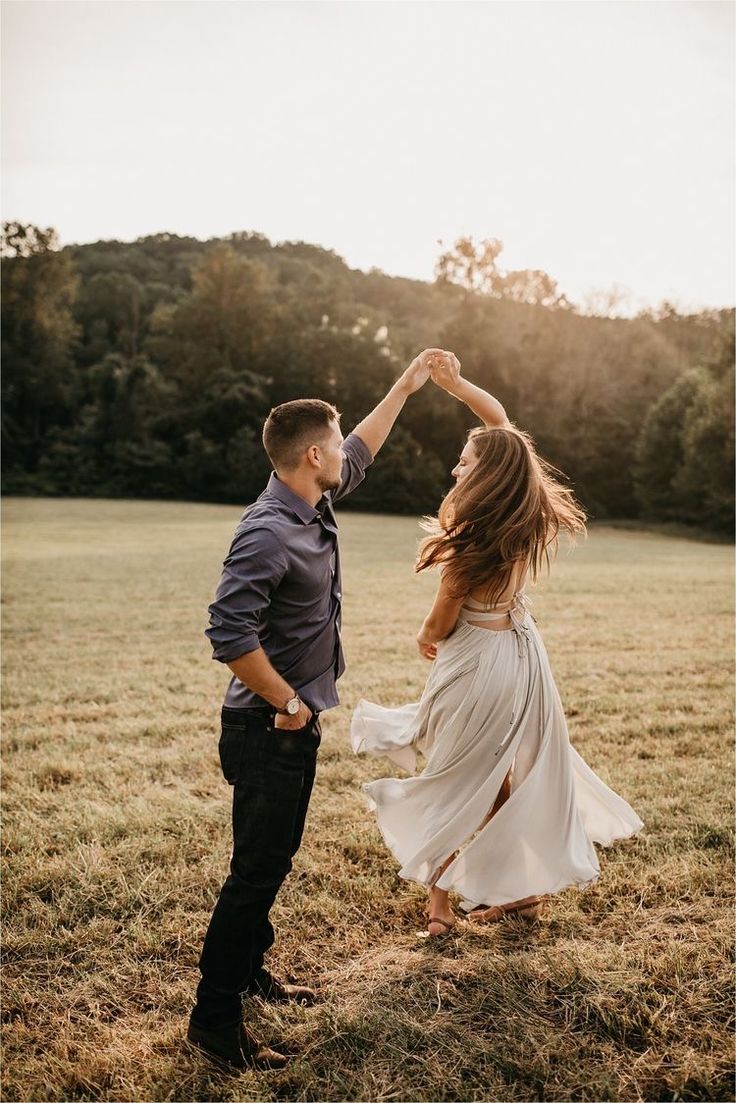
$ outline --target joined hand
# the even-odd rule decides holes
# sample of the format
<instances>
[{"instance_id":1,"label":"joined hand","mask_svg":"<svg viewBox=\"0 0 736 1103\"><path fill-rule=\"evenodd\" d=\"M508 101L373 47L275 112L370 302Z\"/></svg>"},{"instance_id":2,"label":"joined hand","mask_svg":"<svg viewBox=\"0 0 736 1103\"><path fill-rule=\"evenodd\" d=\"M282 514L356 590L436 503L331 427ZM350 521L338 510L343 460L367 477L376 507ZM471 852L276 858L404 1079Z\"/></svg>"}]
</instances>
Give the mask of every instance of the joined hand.
<instances>
[{"instance_id":1,"label":"joined hand","mask_svg":"<svg viewBox=\"0 0 736 1103\"><path fill-rule=\"evenodd\" d=\"M434 382L443 389L450 391L456 386L460 378L460 362L452 352L436 348L430 348L425 350L416 357L402 375L398 382L408 395L419 390L427 381L431 377Z\"/></svg>"},{"instance_id":2,"label":"joined hand","mask_svg":"<svg viewBox=\"0 0 736 1103\"><path fill-rule=\"evenodd\" d=\"M398 382L407 394L415 393L426 383L430 376L431 367L437 358L445 355L443 350L434 348L426 349L413 360L400 378Z\"/></svg>"},{"instance_id":3,"label":"joined hand","mask_svg":"<svg viewBox=\"0 0 736 1103\"><path fill-rule=\"evenodd\" d=\"M441 355L432 357L430 365L430 374L434 383L443 389L452 392L459 382L461 365L454 353L444 350Z\"/></svg>"}]
</instances>

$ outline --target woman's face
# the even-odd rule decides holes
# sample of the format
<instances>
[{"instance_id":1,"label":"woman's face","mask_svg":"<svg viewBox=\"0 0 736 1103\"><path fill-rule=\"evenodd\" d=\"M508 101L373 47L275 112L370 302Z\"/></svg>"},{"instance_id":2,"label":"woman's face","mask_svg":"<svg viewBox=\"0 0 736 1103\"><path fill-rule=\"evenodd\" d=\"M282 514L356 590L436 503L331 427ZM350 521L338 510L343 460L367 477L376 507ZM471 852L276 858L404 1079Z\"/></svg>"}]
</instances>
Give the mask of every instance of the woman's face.
<instances>
[{"instance_id":1,"label":"woman's face","mask_svg":"<svg viewBox=\"0 0 736 1103\"><path fill-rule=\"evenodd\" d=\"M478 462L478 456L473 445L472 441L468 441L462 451L457 464L451 473L457 483L461 482L474 468Z\"/></svg>"}]
</instances>

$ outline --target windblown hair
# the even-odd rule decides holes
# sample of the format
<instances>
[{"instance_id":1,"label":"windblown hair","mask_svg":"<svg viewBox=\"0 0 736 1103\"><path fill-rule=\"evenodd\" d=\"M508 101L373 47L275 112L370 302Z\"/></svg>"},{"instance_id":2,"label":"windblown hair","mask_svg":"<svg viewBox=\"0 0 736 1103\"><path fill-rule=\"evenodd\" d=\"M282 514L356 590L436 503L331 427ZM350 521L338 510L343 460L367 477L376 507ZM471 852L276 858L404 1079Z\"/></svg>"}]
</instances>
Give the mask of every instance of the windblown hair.
<instances>
[{"instance_id":1,"label":"windblown hair","mask_svg":"<svg viewBox=\"0 0 736 1103\"><path fill-rule=\"evenodd\" d=\"M267 418L263 430L263 445L275 470L291 470L297 467L304 452L313 444L323 444L328 434L331 423L339 421L341 415L333 405L318 399L298 399L283 403L273 408Z\"/></svg>"},{"instance_id":2,"label":"windblown hair","mask_svg":"<svg viewBox=\"0 0 736 1103\"><path fill-rule=\"evenodd\" d=\"M544 565L549 569L558 548L560 530L566 530L573 544L578 533L585 533L586 514L571 491L554 478L562 473L539 456L529 435L514 426L470 430L468 436L478 457L478 463L445 497L435 518L425 518L423 528L431 534L422 542L415 567L417 572L440 564L452 593L460 597L485 585L484 602L491 603L505 591L517 563L525 564L535 581Z\"/></svg>"}]
</instances>

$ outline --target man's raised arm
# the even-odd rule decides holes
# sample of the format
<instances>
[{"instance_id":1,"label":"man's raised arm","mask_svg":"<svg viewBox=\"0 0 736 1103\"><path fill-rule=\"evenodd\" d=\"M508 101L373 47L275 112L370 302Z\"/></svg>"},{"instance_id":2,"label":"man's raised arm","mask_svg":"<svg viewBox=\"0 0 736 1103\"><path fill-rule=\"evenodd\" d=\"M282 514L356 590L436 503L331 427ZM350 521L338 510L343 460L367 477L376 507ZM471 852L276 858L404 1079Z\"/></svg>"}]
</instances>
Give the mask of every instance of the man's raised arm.
<instances>
[{"instance_id":1,"label":"man's raised arm","mask_svg":"<svg viewBox=\"0 0 736 1103\"><path fill-rule=\"evenodd\" d=\"M352 430L365 444L373 457L380 450L393 426L408 397L422 387L429 377L429 366L433 355L445 355L441 349L427 349L415 358L399 379L394 384L381 402Z\"/></svg>"}]
</instances>

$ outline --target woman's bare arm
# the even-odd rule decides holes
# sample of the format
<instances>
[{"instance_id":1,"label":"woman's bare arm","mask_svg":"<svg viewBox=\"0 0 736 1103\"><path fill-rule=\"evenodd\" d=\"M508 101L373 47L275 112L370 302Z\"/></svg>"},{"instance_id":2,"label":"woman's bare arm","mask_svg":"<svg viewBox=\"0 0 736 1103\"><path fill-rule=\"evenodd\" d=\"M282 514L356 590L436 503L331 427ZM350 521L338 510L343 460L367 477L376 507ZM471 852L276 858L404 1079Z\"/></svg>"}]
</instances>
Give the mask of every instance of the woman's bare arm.
<instances>
[{"instance_id":1,"label":"woman's bare arm","mask_svg":"<svg viewBox=\"0 0 736 1103\"><path fill-rule=\"evenodd\" d=\"M504 427L510 424L504 408L500 402L486 391L462 378L460 374L460 363L454 353L447 352L441 357L434 355L430 376L436 384L467 405L483 422L486 428Z\"/></svg>"},{"instance_id":2,"label":"woman's bare arm","mask_svg":"<svg viewBox=\"0 0 736 1103\"><path fill-rule=\"evenodd\" d=\"M436 658L436 646L439 641L449 636L456 626L460 608L464 600L464 596L457 597L451 593L445 580L441 579L440 583L433 605L422 626L417 636L417 645L421 654L426 658L432 660Z\"/></svg>"}]
</instances>

